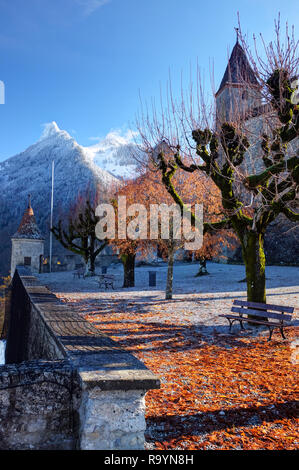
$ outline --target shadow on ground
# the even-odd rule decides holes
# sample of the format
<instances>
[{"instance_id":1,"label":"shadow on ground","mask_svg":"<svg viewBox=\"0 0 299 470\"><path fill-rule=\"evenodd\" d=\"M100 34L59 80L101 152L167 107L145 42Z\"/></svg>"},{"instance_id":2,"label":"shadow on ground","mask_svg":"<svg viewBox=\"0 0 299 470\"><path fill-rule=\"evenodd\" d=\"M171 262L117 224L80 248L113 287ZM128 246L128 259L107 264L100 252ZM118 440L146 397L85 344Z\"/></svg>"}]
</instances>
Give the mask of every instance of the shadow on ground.
<instances>
[{"instance_id":1,"label":"shadow on ground","mask_svg":"<svg viewBox=\"0 0 299 470\"><path fill-rule=\"evenodd\" d=\"M287 401L282 403L268 404L265 406L251 406L247 408L242 407L232 408L225 410L224 414L220 415L221 409L214 412L205 412L192 415L170 415L147 418L146 440L149 442L159 440L163 434L163 440L178 438L182 439L189 435L202 436L215 431L221 431L235 428L256 426L266 422L270 423L279 420L297 418L299 410L299 405L297 401Z\"/></svg>"}]
</instances>

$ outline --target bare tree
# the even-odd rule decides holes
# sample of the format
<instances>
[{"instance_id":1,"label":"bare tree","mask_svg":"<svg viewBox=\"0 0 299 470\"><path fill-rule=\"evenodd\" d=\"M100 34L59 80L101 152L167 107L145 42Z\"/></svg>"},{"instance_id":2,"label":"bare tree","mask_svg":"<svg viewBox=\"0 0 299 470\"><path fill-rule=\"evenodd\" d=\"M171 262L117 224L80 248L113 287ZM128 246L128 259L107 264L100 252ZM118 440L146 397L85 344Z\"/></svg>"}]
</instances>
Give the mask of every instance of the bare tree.
<instances>
[{"instance_id":1,"label":"bare tree","mask_svg":"<svg viewBox=\"0 0 299 470\"><path fill-rule=\"evenodd\" d=\"M61 244L65 248L83 257L85 265L85 275L94 274L95 270L95 260L102 250L107 246L108 242L107 240L97 240L95 229L97 223L99 219L95 213L96 202L92 203L88 200L79 196L79 197L69 217L68 223L64 225L62 219L59 220L58 224L51 229L55 237Z\"/></svg>"},{"instance_id":2,"label":"bare tree","mask_svg":"<svg viewBox=\"0 0 299 470\"><path fill-rule=\"evenodd\" d=\"M259 52L255 39L255 52L251 53L246 39L239 28L237 45L247 53L255 77L240 73L237 91L233 96L231 112L221 113L221 107L214 102L213 110L208 105L199 79L195 89L191 84L186 94L182 91L180 99L175 100L169 85L165 105L162 101L159 113L154 105L149 110L143 107L137 121L143 149L152 159L168 192L183 211L185 203L174 182L174 176L182 172L204 174L220 189L223 210L217 221L204 220L204 232L222 229L233 230L241 244L244 263L246 268L247 296L249 301L266 302L264 237L267 227L281 214L295 222L299 220L298 207L299 161L298 141L299 131L298 84L298 43L295 39L294 28L290 35L287 24L285 42L281 41L280 19L275 24L275 40L267 46L261 37L264 54ZM250 95L247 101L251 106L243 107L241 99L244 92ZM161 143L171 150L166 152ZM193 223L196 217L192 214Z\"/></svg>"}]
</instances>

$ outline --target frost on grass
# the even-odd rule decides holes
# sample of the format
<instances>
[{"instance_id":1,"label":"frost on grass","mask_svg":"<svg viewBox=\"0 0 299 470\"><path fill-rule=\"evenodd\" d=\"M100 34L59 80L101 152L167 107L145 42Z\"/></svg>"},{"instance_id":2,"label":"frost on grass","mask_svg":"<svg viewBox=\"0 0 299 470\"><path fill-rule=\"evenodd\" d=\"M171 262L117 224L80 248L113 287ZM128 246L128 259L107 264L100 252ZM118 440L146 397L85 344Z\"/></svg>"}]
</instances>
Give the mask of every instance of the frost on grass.
<instances>
[{"instance_id":1,"label":"frost on grass","mask_svg":"<svg viewBox=\"0 0 299 470\"><path fill-rule=\"evenodd\" d=\"M210 262L208 271L212 274L199 278L194 277L199 266L182 264L175 267L174 298L170 301L163 300L167 267L156 267L158 284L155 290L148 287L148 270L153 268L137 268L136 288L124 289L116 287L115 291L99 290L94 279L72 281L72 273L55 273L40 276L44 282L64 301L146 364L161 380L161 389L148 392L146 398L146 449L298 449L298 409L296 399L298 379L298 365L294 364L298 319L298 310L295 311L293 325L286 329L287 340L283 341L278 332L273 333L273 341L267 342L268 330L263 328L251 328L243 332L235 325L233 335L228 334L228 323L217 314L229 311L234 298L245 299L244 285L238 281L244 278L244 267L214 264ZM298 292L299 280L297 267L267 267L268 303L298 306ZM117 286L122 286L122 272L119 266L109 271L119 277Z\"/></svg>"}]
</instances>

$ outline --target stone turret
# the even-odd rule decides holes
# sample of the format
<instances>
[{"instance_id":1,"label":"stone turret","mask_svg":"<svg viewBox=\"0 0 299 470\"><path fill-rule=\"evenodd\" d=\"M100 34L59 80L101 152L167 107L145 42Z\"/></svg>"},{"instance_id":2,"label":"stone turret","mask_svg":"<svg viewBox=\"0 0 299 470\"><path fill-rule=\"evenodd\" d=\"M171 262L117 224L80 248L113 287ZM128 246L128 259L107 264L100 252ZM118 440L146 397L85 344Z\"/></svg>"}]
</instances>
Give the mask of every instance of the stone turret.
<instances>
[{"instance_id":1,"label":"stone turret","mask_svg":"<svg viewBox=\"0 0 299 470\"><path fill-rule=\"evenodd\" d=\"M33 210L31 206L31 199L29 194L28 201L28 206L23 215L21 222L17 231L11 238L12 242L11 267L11 278L13 276L17 265L28 266L33 273L39 273L41 270L41 266L44 253L44 239L36 223Z\"/></svg>"},{"instance_id":2,"label":"stone turret","mask_svg":"<svg viewBox=\"0 0 299 470\"><path fill-rule=\"evenodd\" d=\"M230 122L237 121L241 118L246 118L251 111L261 106L261 96L259 86L255 74L250 65L245 52L239 43L238 38L233 49L227 66L219 88L216 94L217 122L220 123L226 121Z\"/></svg>"}]
</instances>

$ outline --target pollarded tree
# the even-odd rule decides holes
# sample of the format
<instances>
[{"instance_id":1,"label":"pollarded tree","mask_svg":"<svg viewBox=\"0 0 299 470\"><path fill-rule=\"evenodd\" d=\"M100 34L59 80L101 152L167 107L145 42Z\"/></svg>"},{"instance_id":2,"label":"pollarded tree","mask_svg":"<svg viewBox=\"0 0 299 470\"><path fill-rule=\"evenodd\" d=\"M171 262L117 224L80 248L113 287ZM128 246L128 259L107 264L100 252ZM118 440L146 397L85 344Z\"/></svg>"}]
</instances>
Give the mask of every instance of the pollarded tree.
<instances>
[{"instance_id":1,"label":"pollarded tree","mask_svg":"<svg viewBox=\"0 0 299 470\"><path fill-rule=\"evenodd\" d=\"M193 239L192 247L189 246L190 239L184 231L184 223L182 218L179 228L174 221L172 213L169 213L169 229L163 238L160 230L159 237L157 241L161 252L167 257L168 265L165 298L171 300L173 291L173 272L176 252L181 249L191 251L196 255L204 259L211 259L212 255L216 256L220 254L221 246L225 244L230 247L232 247L231 239L224 239L224 232L220 230L204 235L202 240L202 244L199 249ZM174 175L172 180L177 190L186 203L193 207L197 204L203 206L203 214L207 220L216 220L221 212L221 199L219 191L216 186L203 175L199 178L193 173L182 173ZM146 184L143 189L141 196L141 200L146 198L149 204L166 204L170 209L173 204L173 199L169 194L161 180L159 172L148 163L149 168L146 174ZM167 149L167 146L163 145L165 154L171 153L171 149ZM180 236L176 238L175 233L180 230ZM159 222L160 226L163 222L160 216Z\"/></svg>"},{"instance_id":2,"label":"pollarded tree","mask_svg":"<svg viewBox=\"0 0 299 470\"><path fill-rule=\"evenodd\" d=\"M204 174L220 189L224 216L213 222L205 220L204 231L223 229L233 230L241 244L247 282L247 296L249 301L266 303L264 238L267 227L281 214L295 222L299 220L298 208L299 160L298 142L299 130L298 85L298 44L293 35L286 35L286 43L281 44L279 22L276 26L276 42L265 47L265 57L263 61L259 54L256 61L252 61L252 69L247 66L245 52L249 49L241 32L233 52L235 63L228 65L227 79L232 81L238 73L238 86L232 87L236 106L225 114L219 103L214 123L209 122L207 108L204 103L199 106L198 115L194 117L194 102L191 95L189 110L185 98L177 105L171 95L166 108L161 110L160 118L154 109L152 117L144 116L138 122L144 150L154 157L154 161L161 174L163 184L176 203L183 209L185 204L184 198L175 185L174 177L181 172ZM168 155L162 150L155 154L155 149L162 140L173 153ZM243 107L242 97L250 95L246 102L253 106ZM255 120L256 116L260 116L260 121ZM257 96L261 97L257 106ZM196 217L192 214L193 222Z\"/></svg>"},{"instance_id":3,"label":"pollarded tree","mask_svg":"<svg viewBox=\"0 0 299 470\"><path fill-rule=\"evenodd\" d=\"M147 237L142 231L138 225L133 222L136 216L140 211L137 206L135 210L133 205L137 203L142 204L145 202L143 198L146 191L145 185L146 178L142 176L134 179L126 180L122 185L115 189L111 204L114 208L113 225L115 227L114 234L109 236L109 244L118 255L123 265L124 272L123 283L124 288L135 287L135 263L137 254L142 255L146 257L151 251L152 246ZM146 214L145 219L147 226L148 219ZM129 209L133 207L133 212ZM146 203L143 207L146 209ZM134 227L130 230L131 225Z\"/></svg>"},{"instance_id":4,"label":"pollarded tree","mask_svg":"<svg viewBox=\"0 0 299 470\"><path fill-rule=\"evenodd\" d=\"M154 166L148 165L145 172L134 179L125 182L116 192L114 202L115 216L113 215L113 223L116 227L115 236L110 236L109 242L118 252L124 267L124 287L133 287L135 280L134 273L135 259L137 254L146 258L158 246L167 257L168 263L166 290L166 299L172 298L173 270L174 260L176 251L184 247L190 240L185 235L179 209L179 226L177 218L173 223L177 207L173 203L172 198L161 181L160 174ZM221 208L220 194L215 185L209 181L204 175L200 178L195 178L193 174L180 174L175 177L176 183L188 204L203 204L203 191L206 190L204 211L211 219L216 218ZM203 245L200 249L200 255L209 257L212 252L218 255L222 233L218 230L217 235L209 235L208 244L204 236ZM125 202L120 203L126 205L127 211L122 212L118 206L119 197L126 197ZM197 250L194 242L188 249ZM139 224L140 219L146 223ZM161 230L163 226L163 236Z\"/></svg>"},{"instance_id":5,"label":"pollarded tree","mask_svg":"<svg viewBox=\"0 0 299 470\"><path fill-rule=\"evenodd\" d=\"M52 231L56 239L61 243L63 247L83 257L85 265L85 275L94 274L95 270L95 260L102 250L107 246L108 242L107 240L103 240L99 241L96 236L95 227L99 220L95 213L95 208L96 204L91 204L90 200L79 197L69 217L68 224L64 227L62 219L60 219L57 226L53 226Z\"/></svg>"}]
</instances>

